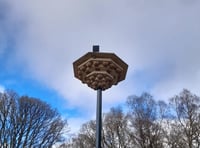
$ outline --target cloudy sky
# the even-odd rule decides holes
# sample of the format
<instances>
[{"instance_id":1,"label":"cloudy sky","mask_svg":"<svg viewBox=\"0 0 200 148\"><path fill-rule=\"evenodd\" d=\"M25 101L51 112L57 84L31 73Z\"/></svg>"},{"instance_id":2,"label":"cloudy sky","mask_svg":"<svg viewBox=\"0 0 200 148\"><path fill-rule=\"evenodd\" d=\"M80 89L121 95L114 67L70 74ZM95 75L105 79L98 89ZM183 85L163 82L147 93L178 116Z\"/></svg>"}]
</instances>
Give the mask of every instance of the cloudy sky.
<instances>
[{"instance_id":1,"label":"cloudy sky","mask_svg":"<svg viewBox=\"0 0 200 148\"><path fill-rule=\"evenodd\" d=\"M108 90L103 93L103 112L108 111L110 107L124 104L127 97L133 94L139 95L145 91L149 92L157 99L161 99L165 100L180 92L185 87L200 96L200 6L200 1L196 0L103 0L99 1L95 0L36 0L32 1L22 0L0 0L0 91L7 89L13 89L21 95L27 95L40 98L59 110L64 117L67 117L72 131L76 131L82 123L90 119L95 119L96 96L96 92L84 85L78 80L74 78L72 63L87 52L92 51L92 45L100 45L101 52L113 52L125 61L129 66L126 80Z\"/></svg>"}]
</instances>

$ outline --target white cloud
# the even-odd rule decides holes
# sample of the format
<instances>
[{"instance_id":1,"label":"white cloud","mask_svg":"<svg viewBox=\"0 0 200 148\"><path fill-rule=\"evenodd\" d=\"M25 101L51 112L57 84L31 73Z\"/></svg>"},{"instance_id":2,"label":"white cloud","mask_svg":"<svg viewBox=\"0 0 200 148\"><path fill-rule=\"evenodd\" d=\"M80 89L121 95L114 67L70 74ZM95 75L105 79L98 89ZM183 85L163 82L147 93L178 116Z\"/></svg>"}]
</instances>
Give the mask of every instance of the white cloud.
<instances>
[{"instance_id":1,"label":"white cloud","mask_svg":"<svg viewBox=\"0 0 200 148\"><path fill-rule=\"evenodd\" d=\"M126 80L118 85L111 88L103 93L103 97L104 106L108 107L125 101L126 97L138 91L137 86L139 85L144 88L148 85L146 81L136 82L133 77L137 71L144 71L148 73L153 73L153 77L158 79L151 84L150 91L158 97L164 98L175 94L183 88L188 88L198 93L200 78L199 74L200 68L200 61L198 57L200 46L199 40L200 36L200 19L199 21L200 2L195 0L191 1L187 0L182 1L176 0L170 0L160 1L156 0L150 1L132 0L118 1L114 0L108 1L104 0L100 2L89 0L84 1L78 0L62 0L58 1L48 0L38 0L32 1L20 0L18 1L10 1L10 6L13 12L10 16L14 22L20 24L21 28L20 32L16 37L16 50L13 54L13 62L19 64L23 67L27 74L55 90L67 99L70 106L80 108L89 113L95 109L96 102L96 93L73 77L73 72L72 63L82 55L91 50L92 44L100 44L102 51L114 52L129 64L129 68Z\"/></svg>"},{"instance_id":2,"label":"white cloud","mask_svg":"<svg viewBox=\"0 0 200 148\"><path fill-rule=\"evenodd\" d=\"M80 118L69 118L68 121L68 125L69 123L70 129L69 134L73 134L78 133L78 132L80 129L80 125L81 125L87 122L88 121L92 119L88 119L83 117L78 117Z\"/></svg>"},{"instance_id":3,"label":"white cloud","mask_svg":"<svg viewBox=\"0 0 200 148\"><path fill-rule=\"evenodd\" d=\"M0 86L0 92L4 92L5 88L1 85Z\"/></svg>"}]
</instances>

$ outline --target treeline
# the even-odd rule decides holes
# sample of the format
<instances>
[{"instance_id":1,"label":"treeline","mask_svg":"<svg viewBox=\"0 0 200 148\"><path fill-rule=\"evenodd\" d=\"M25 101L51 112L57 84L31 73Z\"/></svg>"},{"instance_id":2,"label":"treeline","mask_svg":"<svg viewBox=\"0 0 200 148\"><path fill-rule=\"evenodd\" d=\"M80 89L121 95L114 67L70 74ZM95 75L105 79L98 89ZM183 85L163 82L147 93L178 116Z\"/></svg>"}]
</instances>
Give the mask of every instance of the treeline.
<instances>
[{"instance_id":1,"label":"treeline","mask_svg":"<svg viewBox=\"0 0 200 148\"><path fill-rule=\"evenodd\" d=\"M0 147L3 148L50 148L56 143L64 140L62 135L66 133L67 124L66 120L61 118L60 114L56 110L51 108L51 106L44 102L39 99L26 96L19 96L16 92L12 91L6 91L0 94Z\"/></svg>"},{"instance_id":2,"label":"treeline","mask_svg":"<svg viewBox=\"0 0 200 148\"><path fill-rule=\"evenodd\" d=\"M156 101L149 93L144 93L140 96L133 96L127 98L126 104L127 109L128 107L128 112L126 113L119 107L111 108L109 112L103 115L102 142L102 147L105 148L200 148L200 98L194 94L187 90L183 90L180 94L176 95L168 100L167 103L163 101ZM91 120L84 124L82 126L77 136L70 138L72 139L59 147L61 148L95 148L95 141L96 125L95 121Z\"/></svg>"},{"instance_id":3,"label":"treeline","mask_svg":"<svg viewBox=\"0 0 200 148\"><path fill-rule=\"evenodd\" d=\"M111 108L109 112L103 114L102 141L102 147L105 148L200 148L200 97L199 97L187 90L183 90L180 94L176 95L165 102L166 101L157 101L149 93L144 93L140 96L131 96L127 98L125 108L129 110L126 112L120 107ZM37 98L33 98L28 96L20 96L16 93L12 91L7 91L0 94L0 147L5 148L48 148L55 147L56 143L60 142L59 148L95 148L95 144L96 124L94 120L89 121L83 125L78 133L66 142L62 143L65 139L64 137L68 132L68 127L66 119L61 118L61 116L56 110L51 108L51 106Z\"/></svg>"}]
</instances>

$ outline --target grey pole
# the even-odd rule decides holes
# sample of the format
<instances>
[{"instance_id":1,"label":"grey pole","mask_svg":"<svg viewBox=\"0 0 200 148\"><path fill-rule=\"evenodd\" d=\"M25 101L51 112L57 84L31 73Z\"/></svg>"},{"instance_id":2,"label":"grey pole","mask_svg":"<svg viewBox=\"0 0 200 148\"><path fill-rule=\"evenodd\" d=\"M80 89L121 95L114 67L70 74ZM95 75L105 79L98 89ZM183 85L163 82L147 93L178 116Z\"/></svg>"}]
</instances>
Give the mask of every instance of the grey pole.
<instances>
[{"instance_id":1,"label":"grey pole","mask_svg":"<svg viewBox=\"0 0 200 148\"><path fill-rule=\"evenodd\" d=\"M97 92L97 103L96 118L96 148L101 148L101 137L102 121L102 89L98 89Z\"/></svg>"},{"instance_id":2,"label":"grey pole","mask_svg":"<svg viewBox=\"0 0 200 148\"><path fill-rule=\"evenodd\" d=\"M101 148L101 137L102 121L102 90L103 89L99 88L97 90L97 100L96 115L96 148ZM93 52L99 52L99 47L98 45L94 45L93 48Z\"/></svg>"}]
</instances>

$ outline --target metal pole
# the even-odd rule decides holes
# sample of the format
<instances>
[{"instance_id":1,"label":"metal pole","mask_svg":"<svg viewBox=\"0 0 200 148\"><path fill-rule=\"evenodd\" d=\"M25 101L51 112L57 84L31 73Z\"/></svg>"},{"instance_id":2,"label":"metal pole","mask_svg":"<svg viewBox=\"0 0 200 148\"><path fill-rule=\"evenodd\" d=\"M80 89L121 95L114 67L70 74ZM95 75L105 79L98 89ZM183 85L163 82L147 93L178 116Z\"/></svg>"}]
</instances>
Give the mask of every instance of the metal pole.
<instances>
[{"instance_id":1,"label":"metal pole","mask_svg":"<svg viewBox=\"0 0 200 148\"><path fill-rule=\"evenodd\" d=\"M102 91L103 90L99 89L97 91L97 103L96 118L96 148L101 148L101 137L102 121Z\"/></svg>"}]
</instances>

